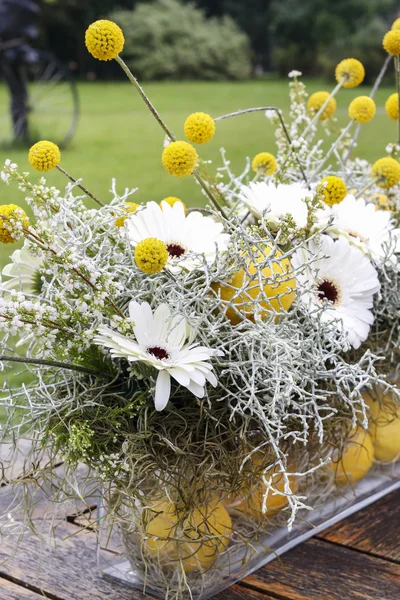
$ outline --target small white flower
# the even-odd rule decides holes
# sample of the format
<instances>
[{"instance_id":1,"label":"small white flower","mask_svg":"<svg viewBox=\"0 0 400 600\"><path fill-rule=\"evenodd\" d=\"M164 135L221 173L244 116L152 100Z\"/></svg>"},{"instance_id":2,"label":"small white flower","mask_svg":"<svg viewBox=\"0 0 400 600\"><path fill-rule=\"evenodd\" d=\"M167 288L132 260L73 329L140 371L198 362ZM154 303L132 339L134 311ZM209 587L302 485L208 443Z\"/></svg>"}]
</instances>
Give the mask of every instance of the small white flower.
<instances>
[{"instance_id":1,"label":"small white flower","mask_svg":"<svg viewBox=\"0 0 400 600\"><path fill-rule=\"evenodd\" d=\"M217 250L224 251L227 247L230 238L228 234L223 233L223 224L219 223L197 211L192 212L186 216L182 203L178 202L171 207L168 203L162 201L162 209L156 202L149 202L145 208L129 216L125 223L127 234L131 243L134 247L141 241L147 238L157 238L165 243L169 254L169 258L166 267L175 272L185 269L189 271L202 266L204 259L210 264L214 262Z\"/></svg>"},{"instance_id":2,"label":"small white flower","mask_svg":"<svg viewBox=\"0 0 400 600\"><path fill-rule=\"evenodd\" d=\"M294 268L299 270L296 275L299 285L303 290L301 300L311 314L320 316L322 322L341 321L343 329L347 334L349 344L357 349L367 338L374 319L372 311L374 294L379 291L380 287L377 272L368 259L359 249L351 245L345 238L340 238L336 241L326 235L322 235L320 246L314 242L309 243L307 249L298 249L293 257L292 262Z\"/></svg>"},{"instance_id":3,"label":"small white flower","mask_svg":"<svg viewBox=\"0 0 400 600\"><path fill-rule=\"evenodd\" d=\"M277 111L269 109L268 108L265 112L265 117L270 120L271 120L277 116Z\"/></svg>"},{"instance_id":4,"label":"small white flower","mask_svg":"<svg viewBox=\"0 0 400 600\"><path fill-rule=\"evenodd\" d=\"M294 220L298 228L304 227L307 222L308 210L305 198L310 197L314 194L300 183L284 184L276 184L272 182L256 182L242 187L240 197L249 209L257 218L261 218L264 212L267 211L266 220L275 226L279 226L282 219L285 215L290 214Z\"/></svg>"},{"instance_id":5,"label":"small white flower","mask_svg":"<svg viewBox=\"0 0 400 600\"><path fill-rule=\"evenodd\" d=\"M322 223L333 216L333 222L328 232L346 237L350 243L357 245L362 250L370 255L373 260L379 263L387 256L389 246L391 251L400 252L400 229L396 229L393 224L391 211L383 210L376 210L374 203L368 203L362 198L356 198L352 195L348 195L342 202L320 213L320 219ZM390 262L396 262L396 258L393 254Z\"/></svg>"},{"instance_id":6,"label":"small white flower","mask_svg":"<svg viewBox=\"0 0 400 600\"><path fill-rule=\"evenodd\" d=\"M302 72L301 72L297 70L292 70L292 71L288 73L288 77L291 78L298 77L302 76Z\"/></svg>"},{"instance_id":7,"label":"small white flower","mask_svg":"<svg viewBox=\"0 0 400 600\"><path fill-rule=\"evenodd\" d=\"M33 294L37 293L37 285L43 265L44 261L42 257L34 255L30 252L28 244L26 242L21 249L15 250L11 256L12 263L5 266L2 271L2 275L11 279L1 284L1 288L7 290L15 290L22 291L27 294Z\"/></svg>"},{"instance_id":8,"label":"small white flower","mask_svg":"<svg viewBox=\"0 0 400 600\"><path fill-rule=\"evenodd\" d=\"M212 365L208 362L211 357L219 354L219 352L193 343L195 332L188 324L184 318L178 315L173 316L168 305L162 303L153 313L149 304L145 302L140 304L132 300L129 305L129 311L130 317L135 324L134 329L135 340L123 335L104 326L98 328L99 335L94 338L95 343L110 349L112 356L124 358L130 362L141 362L158 370L155 394L155 407L159 412L165 408L169 400L171 385L170 377L174 378L179 384L185 387L199 399L205 396L205 386L207 381L213 386L217 386L217 380L212 370Z\"/></svg>"}]
</instances>

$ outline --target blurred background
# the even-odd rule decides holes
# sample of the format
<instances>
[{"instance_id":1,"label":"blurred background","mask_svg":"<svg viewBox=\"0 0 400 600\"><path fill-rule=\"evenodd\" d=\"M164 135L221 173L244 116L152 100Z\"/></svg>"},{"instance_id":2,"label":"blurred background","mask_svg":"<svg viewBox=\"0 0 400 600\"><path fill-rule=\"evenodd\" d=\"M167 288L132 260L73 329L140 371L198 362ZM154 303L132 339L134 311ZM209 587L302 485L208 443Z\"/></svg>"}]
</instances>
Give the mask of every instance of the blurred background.
<instances>
[{"instance_id":1,"label":"blurred background","mask_svg":"<svg viewBox=\"0 0 400 600\"><path fill-rule=\"evenodd\" d=\"M123 57L177 137L183 138L183 120L193 111L209 112L214 117L235 110L252 106L273 105L288 110L288 72L295 68L302 71L310 93L334 88L334 67L342 58L353 57L362 61L367 71L363 88L339 91L336 131L348 122L347 109L350 100L359 94L367 94L385 59L381 39L400 12L397 0L200 0L195 3L184 0L0 0L0 64L6 52L15 52L15 47L4 49L4 44L21 37L21 13L28 11L23 37L29 40L23 59L37 80L38 88L32 108L38 114L37 127L41 137L54 140L62 129L69 143L63 151L62 164L75 178L82 177L86 186L105 201L110 198L111 177L115 177L120 191L126 187L140 187L134 200L141 202L172 195L181 197L189 206L202 203L202 196L191 178L179 180L164 173L161 163L163 133L116 64L95 61L86 50L84 40L86 26L100 18L110 18L122 27L126 40ZM202 158L211 159L210 172L220 165L219 150L225 147L234 169L243 168L246 157L262 151L275 152L274 129L261 113L219 123L214 139L199 150ZM378 110L376 118L363 128L357 152L370 161L384 155L386 143L396 141L396 124L384 114L384 101L396 89L392 66L376 99ZM3 143L0 147L0 162L9 157L27 171L26 147ZM0 85L0 139L10 125L9 90L4 81ZM0 203L21 200L18 190L0 186ZM54 185L65 186L61 173L50 172L47 179ZM9 20L10 7L20 13L15 24Z\"/></svg>"}]
</instances>

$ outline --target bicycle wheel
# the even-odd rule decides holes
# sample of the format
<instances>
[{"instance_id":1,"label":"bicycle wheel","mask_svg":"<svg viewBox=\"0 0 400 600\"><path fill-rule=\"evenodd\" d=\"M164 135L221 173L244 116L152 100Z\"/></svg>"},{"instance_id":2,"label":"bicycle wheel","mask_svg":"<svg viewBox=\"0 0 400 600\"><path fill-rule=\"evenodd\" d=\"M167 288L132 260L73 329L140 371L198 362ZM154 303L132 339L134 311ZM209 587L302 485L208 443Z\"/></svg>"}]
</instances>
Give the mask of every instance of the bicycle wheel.
<instances>
[{"instance_id":1,"label":"bicycle wheel","mask_svg":"<svg viewBox=\"0 0 400 600\"><path fill-rule=\"evenodd\" d=\"M75 132L79 117L79 103L76 85L67 68L53 56L45 52L35 50L31 54L31 58L18 67L19 71L19 77L24 79L27 91L26 110L26 126L22 136L13 122L9 106L10 102L4 107L4 90L0 90L0 123L8 121L7 125L0 128L0 142L6 143L10 142L31 144L43 139L48 139L62 147L66 146L71 140Z\"/></svg>"}]
</instances>

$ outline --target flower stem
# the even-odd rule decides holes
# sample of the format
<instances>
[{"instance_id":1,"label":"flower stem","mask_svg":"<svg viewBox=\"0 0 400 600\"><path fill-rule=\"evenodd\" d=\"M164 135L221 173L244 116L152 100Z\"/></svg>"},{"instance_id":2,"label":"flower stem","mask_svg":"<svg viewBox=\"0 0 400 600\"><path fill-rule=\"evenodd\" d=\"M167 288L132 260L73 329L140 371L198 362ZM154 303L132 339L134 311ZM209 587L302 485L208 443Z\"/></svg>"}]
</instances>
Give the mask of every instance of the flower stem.
<instances>
[{"instance_id":1,"label":"flower stem","mask_svg":"<svg viewBox=\"0 0 400 600\"><path fill-rule=\"evenodd\" d=\"M268 110L275 111L278 117L285 136L288 142L291 152L295 154L295 158L302 176L308 188L310 188L306 175L299 159L292 145L292 141L290 137L282 116L281 110L279 108L271 106L265 107L259 107L239 110L216 118L213 120L219 121L238 116L254 112L266 111Z\"/></svg>"},{"instance_id":2,"label":"flower stem","mask_svg":"<svg viewBox=\"0 0 400 600\"><path fill-rule=\"evenodd\" d=\"M75 184L88 196L92 199L98 204L102 207L106 205L96 197L90 192L81 184L79 182L77 185L77 180L76 180L64 169L59 165L57 165L57 169L66 176L69 180Z\"/></svg>"},{"instance_id":3,"label":"flower stem","mask_svg":"<svg viewBox=\"0 0 400 600\"><path fill-rule=\"evenodd\" d=\"M398 142L400 145L400 62L399 57L398 55L394 57L395 72L396 78L396 85L398 97L398 112L399 110L398 119Z\"/></svg>"},{"instance_id":4,"label":"flower stem","mask_svg":"<svg viewBox=\"0 0 400 600\"><path fill-rule=\"evenodd\" d=\"M343 137L346 135L354 123L356 121L352 120L351 120L348 125L344 128L340 135L335 142L331 147L325 156L322 161L312 175L312 180L319 173L326 162L338 146Z\"/></svg>"},{"instance_id":5,"label":"flower stem","mask_svg":"<svg viewBox=\"0 0 400 600\"><path fill-rule=\"evenodd\" d=\"M376 184L377 180L377 179L372 179L372 180L367 183L360 191L355 194L355 197L358 198L366 191L374 185ZM379 179L378 177L378 181Z\"/></svg>"},{"instance_id":6,"label":"flower stem","mask_svg":"<svg viewBox=\"0 0 400 600\"><path fill-rule=\"evenodd\" d=\"M177 141L174 135L167 126L150 100L147 96L143 89L126 64L120 56L117 56L115 60L121 67L127 76L129 80L136 89L148 108L162 128L171 141Z\"/></svg>"},{"instance_id":7,"label":"flower stem","mask_svg":"<svg viewBox=\"0 0 400 600\"><path fill-rule=\"evenodd\" d=\"M341 80L335 87L324 103L316 113L311 121L303 132L302 131L301 137L305 138L305 137L308 132L317 121L324 111L328 105L330 101L338 92L346 81L346 78L342 78Z\"/></svg>"},{"instance_id":8,"label":"flower stem","mask_svg":"<svg viewBox=\"0 0 400 600\"><path fill-rule=\"evenodd\" d=\"M0 362L11 362L27 364L31 364L41 366L46 366L60 368L68 370L71 370L104 378L108 378L107 374L84 367L56 361L52 361L41 359L33 359L3 355L0 355Z\"/></svg>"},{"instance_id":9,"label":"flower stem","mask_svg":"<svg viewBox=\"0 0 400 600\"><path fill-rule=\"evenodd\" d=\"M389 54L384 62L382 67L377 77L369 95L371 99L375 96L376 92L380 85L384 75L387 69L392 58ZM353 150L359 136L362 127L359 123L356 129L350 146L343 160L343 165L347 165L346 164Z\"/></svg>"}]
</instances>

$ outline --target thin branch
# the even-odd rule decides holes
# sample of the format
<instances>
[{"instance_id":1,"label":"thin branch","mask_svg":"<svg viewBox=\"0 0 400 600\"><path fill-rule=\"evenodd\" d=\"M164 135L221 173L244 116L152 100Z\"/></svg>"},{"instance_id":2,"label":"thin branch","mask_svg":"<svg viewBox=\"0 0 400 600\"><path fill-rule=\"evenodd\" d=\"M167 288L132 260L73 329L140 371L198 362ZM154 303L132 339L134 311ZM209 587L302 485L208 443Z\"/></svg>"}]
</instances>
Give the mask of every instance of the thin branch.
<instances>
[{"instance_id":1,"label":"thin branch","mask_svg":"<svg viewBox=\"0 0 400 600\"><path fill-rule=\"evenodd\" d=\"M84 367L56 361L51 361L43 359L32 359L28 358L16 357L5 355L0 355L0 362L11 362L27 364L31 364L41 366L46 366L65 369L79 372L103 378L110 378L107 374Z\"/></svg>"}]
</instances>

